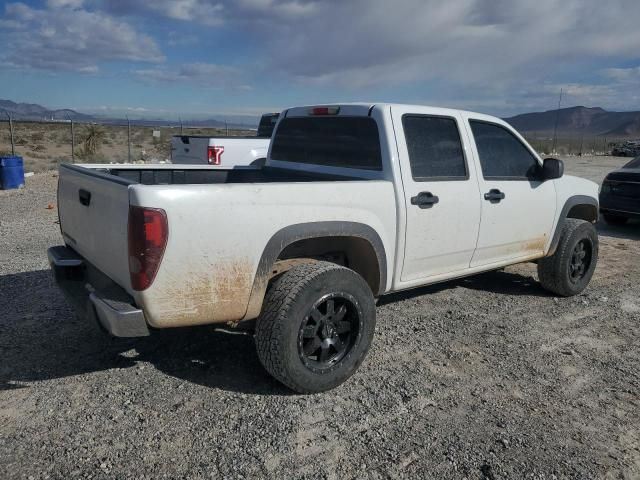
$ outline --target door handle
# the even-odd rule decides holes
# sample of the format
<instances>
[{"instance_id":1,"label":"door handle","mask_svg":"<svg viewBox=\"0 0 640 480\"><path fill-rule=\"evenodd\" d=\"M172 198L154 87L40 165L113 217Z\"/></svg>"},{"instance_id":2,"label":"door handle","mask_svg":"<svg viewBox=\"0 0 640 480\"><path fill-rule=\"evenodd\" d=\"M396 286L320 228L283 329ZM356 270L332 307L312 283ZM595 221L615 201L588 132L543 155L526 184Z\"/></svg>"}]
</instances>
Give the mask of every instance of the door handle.
<instances>
[{"instance_id":1,"label":"door handle","mask_svg":"<svg viewBox=\"0 0 640 480\"><path fill-rule=\"evenodd\" d=\"M80 188L79 193L79 200L81 204L85 206L89 206L91 201L91 192L88 191Z\"/></svg>"},{"instance_id":2,"label":"door handle","mask_svg":"<svg viewBox=\"0 0 640 480\"><path fill-rule=\"evenodd\" d=\"M419 206L420 209L430 208L439 202L439 197L434 195L430 192L420 192L418 195L411 198L411 204Z\"/></svg>"},{"instance_id":3,"label":"door handle","mask_svg":"<svg viewBox=\"0 0 640 480\"><path fill-rule=\"evenodd\" d=\"M498 203L505 198L505 194L499 190L497 189L491 189L489 192L484 194L484 199L489 201L493 203Z\"/></svg>"}]
</instances>

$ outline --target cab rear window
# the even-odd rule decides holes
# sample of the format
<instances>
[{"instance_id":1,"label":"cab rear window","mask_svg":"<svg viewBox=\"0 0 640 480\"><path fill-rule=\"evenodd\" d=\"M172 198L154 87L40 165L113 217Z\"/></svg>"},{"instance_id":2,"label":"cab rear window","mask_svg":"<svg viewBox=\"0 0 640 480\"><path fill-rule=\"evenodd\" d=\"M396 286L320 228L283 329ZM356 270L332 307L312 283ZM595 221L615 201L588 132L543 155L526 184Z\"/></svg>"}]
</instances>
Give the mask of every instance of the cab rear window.
<instances>
[{"instance_id":1,"label":"cab rear window","mask_svg":"<svg viewBox=\"0 0 640 480\"><path fill-rule=\"evenodd\" d=\"M286 118L281 121L274 137L270 156L274 160L328 166L370 170L382 170L382 163L380 141L377 124L371 117L354 117L324 116L322 117L298 117Z\"/></svg>"}]
</instances>

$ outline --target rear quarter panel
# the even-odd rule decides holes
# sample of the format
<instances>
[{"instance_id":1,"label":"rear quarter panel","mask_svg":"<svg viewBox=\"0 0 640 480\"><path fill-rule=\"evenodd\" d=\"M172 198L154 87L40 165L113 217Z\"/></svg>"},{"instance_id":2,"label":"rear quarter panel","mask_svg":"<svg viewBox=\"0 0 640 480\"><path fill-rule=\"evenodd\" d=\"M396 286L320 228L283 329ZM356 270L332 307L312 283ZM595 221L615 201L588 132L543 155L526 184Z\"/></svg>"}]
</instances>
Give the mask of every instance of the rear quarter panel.
<instances>
[{"instance_id":1,"label":"rear quarter panel","mask_svg":"<svg viewBox=\"0 0 640 480\"><path fill-rule=\"evenodd\" d=\"M137 293L136 300L144 310L148 323L159 328L225 322L236 323L245 316L253 283L263 251L269 240L281 229L295 224L328 221L346 221L363 223L373 228L379 235L384 245L387 257L387 283L391 282L394 261L396 209L393 184L387 181L351 181L339 182L161 186L136 185L130 188L132 205L162 208L166 211L169 225L169 239L161 266L153 284L147 291Z\"/></svg>"}]
</instances>

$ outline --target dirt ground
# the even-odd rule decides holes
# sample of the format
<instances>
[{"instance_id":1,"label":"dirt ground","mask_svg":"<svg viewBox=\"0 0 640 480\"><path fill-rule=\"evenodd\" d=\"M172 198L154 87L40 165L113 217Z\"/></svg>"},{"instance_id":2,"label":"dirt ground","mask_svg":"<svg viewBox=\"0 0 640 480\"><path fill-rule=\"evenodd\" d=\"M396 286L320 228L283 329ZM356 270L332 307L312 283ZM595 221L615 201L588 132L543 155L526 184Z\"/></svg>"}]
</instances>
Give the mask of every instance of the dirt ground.
<instances>
[{"instance_id":1,"label":"dirt ground","mask_svg":"<svg viewBox=\"0 0 640 480\"><path fill-rule=\"evenodd\" d=\"M640 471L640 223L633 223L621 229L598 224L601 245L599 265L589 289L575 298L553 298L538 286L534 265L530 264L382 298L374 344L365 363L351 380L332 392L309 396L295 395L271 379L259 364L252 337L226 334L207 328L164 331L140 340L117 340L104 337L95 326L75 317L54 285L47 269L45 247L61 242L54 208L56 179L51 172L29 177L26 190L0 193L0 478L137 478L270 478L595 479L639 479ZM624 159L578 157L566 159L568 171L600 181L609 170L624 163Z\"/></svg>"}]
</instances>

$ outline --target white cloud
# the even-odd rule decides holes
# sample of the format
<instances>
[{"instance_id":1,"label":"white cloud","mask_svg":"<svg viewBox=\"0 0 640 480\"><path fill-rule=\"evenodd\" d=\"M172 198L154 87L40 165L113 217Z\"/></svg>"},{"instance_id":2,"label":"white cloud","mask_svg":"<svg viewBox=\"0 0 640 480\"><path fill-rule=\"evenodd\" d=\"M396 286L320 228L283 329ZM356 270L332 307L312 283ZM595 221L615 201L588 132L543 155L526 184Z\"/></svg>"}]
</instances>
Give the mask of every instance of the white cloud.
<instances>
[{"instance_id":1,"label":"white cloud","mask_svg":"<svg viewBox=\"0 0 640 480\"><path fill-rule=\"evenodd\" d=\"M608 78L614 81L622 83L632 83L637 85L640 84L640 65L639 67L627 68L609 68L602 71L603 75Z\"/></svg>"},{"instance_id":2,"label":"white cloud","mask_svg":"<svg viewBox=\"0 0 640 480\"><path fill-rule=\"evenodd\" d=\"M218 25L223 23L224 17L223 12L225 8L222 2L211 0L94 0L95 3L109 13L117 15L143 15L151 14L179 21L200 23L206 25Z\"/></svg>"},{"instance_id":3,"label":"white cloud","mask_svg":"<svg viewBox=\"0 0 640 480\"><path fill-rule=\"evenodd\" d=\"M222 4L208 2L205 0L155 0L147 3L147 8L160 14L172 19L184 21L194 21L204 23L210 25L216 25L222 23L222 19L221 15L223 8Z\"/></svg>"},{"instance_id":4,"label":"white cloud","mask_svg":"<svg viewBox=\"0 0 640 480\"><path fill-rule=\"evenodd\" d=\"M5 10L6 21L13 22L15 28L7 34L8 41L0 53L0 59L4 64L20 68L28 68L53 71L76 71L82 73L96 73L103 62L120 60L155 63L163 61L164 57L154 39L147 35L140 33L128 24L103 13L91 12L79 8L82 2L71 0L51 0L49 9L34 9L22 3L11 3L6 5Z\"/></svg>"},{"instance_id":5,"label":"white cloud","mask_svg":"<svg viewBox=\"0 0 640 480\"><path fill-rule=\"evenodd\" d=\"M285 21L312 17L319 9L320 1L316 0L110 0L102 0L101 4L108 12L125 15L150 13L175 20L188 21L206 25L217 25L233 23L248 24L271 24L273 20Z\"/></svg>"},{"instance_id":6,"label":"white cloud","mask_svg":"<svg viewBox=\"0 0 640 480\"><path fill-rule=\"evenodd\" d=\"M135 71L134 74L143 80L155 83L189 83L203 87L218 88L222 87L243 90L251 89L251 87L243 83L240 70L232 66L204 63L189 63L185 64L170 66L166 66L150 69L140 69Z\"/></svg>"},{"instance_id":7,"label":"white cloud","mask_svg":"<svg viewBox=\"0 0 640 480\"><path fill-rule=\"evenodd\" d=\"M76 9L82 7L84 3L84 0L47 0L47 6L50 8L67 8Z\"/></svg>"}]
</instances>

